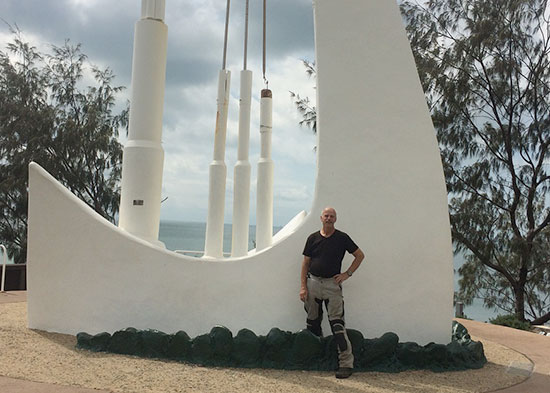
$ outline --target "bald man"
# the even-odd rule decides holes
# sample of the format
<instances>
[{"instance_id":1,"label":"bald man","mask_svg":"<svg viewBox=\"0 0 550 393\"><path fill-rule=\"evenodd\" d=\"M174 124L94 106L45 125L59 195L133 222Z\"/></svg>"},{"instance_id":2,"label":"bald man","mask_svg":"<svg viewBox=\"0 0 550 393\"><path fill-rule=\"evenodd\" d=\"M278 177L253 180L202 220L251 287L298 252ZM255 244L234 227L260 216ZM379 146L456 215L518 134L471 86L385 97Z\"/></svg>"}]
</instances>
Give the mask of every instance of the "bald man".
<instances>
[{"instance_id":1,"label":"bald man","mask_svg":"<svg viewBox=\"0 0 550 393\"><path fill-rule=\"evenodd\" d=\"M326 207L321 214L322 229L313 233L308 237L303 253L304 257L301 272L301 286L299 297L305 303L307 329L316 335L322 337L321 325L323 314L323 302L327 310L330 325L337 345L339 357L339 367L336 373L336 378L347 378L352 375L354 358L352 351L352 347L345 328L342 283L350 278L358 268L364 258L364 254L361 250L347 234L334 228L337 217L335 209L331 207ZM346 251L352 254L355 258L350 266L345 272L341 273L342 261Z\"/></svg>"}]
</instances>

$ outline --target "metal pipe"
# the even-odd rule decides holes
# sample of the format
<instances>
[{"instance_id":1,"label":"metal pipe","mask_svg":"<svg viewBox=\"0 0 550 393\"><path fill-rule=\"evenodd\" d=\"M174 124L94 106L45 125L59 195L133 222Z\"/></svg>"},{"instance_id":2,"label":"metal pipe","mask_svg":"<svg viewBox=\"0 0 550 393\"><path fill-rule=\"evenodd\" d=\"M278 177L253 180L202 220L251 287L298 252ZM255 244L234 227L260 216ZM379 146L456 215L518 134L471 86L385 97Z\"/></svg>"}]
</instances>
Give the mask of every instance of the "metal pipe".
<instances>
[{"instance_id":1,"label":"metal pipe","mask_svg":"<svg viewBox=\"0 0 550 393\"><path fill-rule=\"evenodd\" d=\"M261 93L260 112L261 155L258 163L257 186L257 202L256 225L256 252L271 246L273 233L273 174L274 164L271 158L272 116L272 92L268 89L263 89Z\"/></svg>"},{"instance_id":2,"label":"metal pipe","mask_svg":"<svg viewBox=\"0 0 550 393\"><path fill-rule=\"evenodd\" d=\"M230 0L227 0L226 9L225 27L224 38L223 60L222 63L222 70L226 70L226 57L227 51L228 33L228 29L230 10Z\"/></svg>"},{"instance_id":3,"label":"metal pipe","mask_svg":"<svg viewBox=\"0 0 550 393\"><path fill-rule=\"evenodd\" d=\"M0 249L2 249L3 253L3 261L2 270L1 285L0 292L5 292L5 277L6 273L7 255L7 251L5 246L4 245L0 245Z\"/></svg>"},{"instance_id":4,"label":"metal pipe","mask_svg":"<svg viewBox=\"0 0 550 393\"><path fill-rule=\"evenodd\" d=\"M226 11L223 54L222 69L219 73L218 85L217 110L215 132L213 160L209 168L209 194L205 241L205 246L204 257L209 258L223 258L224 211L227 169L224 161L225 157L225 152L226 136L231 73L226 68L226 64L228 33L228 29L230 10L230 0L227 0Z\"/></svg>"},{"instance_id":5,"label":"metal pipe","mask_svg":"<svg viewBox=\"0 0 550 393\"><path fill-rule=\"evenodd\" d=\"M244 44L243 65L243 70L247 70L247 56L248 38L248 34L249 14L249 0L246 0L245 9L245 23L244 40Z\"/></svg>"},{"instance_id":6,"label":"metal pipe","mask_svg":"<svg viewBox=\"0 0 550 393\"><path fill-rule=\"evenodd\" d=\"M225 150L227 123L228 107L230 87L230 71L224 70L220 70L219 74L216 123L213 160L209 168L209 190L208 211L206 229L204 257L217 258L223 258L224 209L225 201L226 177Z\"/></svg>"},{"instance_id":7,"label":"metal pipe","mask_svg":"<svg viewBox=\"0 0 550 393\"><path fill-rule=\"evenodd\" d=\"M268 89L268 82L266 78L266 0L263 0L263 51L262 55L263 59L262 61L263 79L266 86L266 89Z\"/></svg>"},{"instance_id":8,"label":"metal pipe","mask_svg":"<svg viewBox=\"0 0 550 393\"><path fill-rule=\"evenodd\" d=\"M234 187L231 255L234 257L246 256L248 252L249 222L250 192L250 182L251 166L249 160L250 117L252 86L252 72L247 70L248 23L249 19L249 0L246 0L245 9L245 22L244 45L243 68L240 74L239 128L238 151L237 161L234 168Z\"/></svg>"},{"instance_id":9,"label":"metal pipe","mask_svg":"<svg viewBox=\"0 0 550 393\"><path fill-rule=\"evenodd\" d=\"M252 78L252 71L244 70L241 73L240 95L239 120L238 159L235 165L234 172L234 188L233 209L232 232L232 257L246 256L248 252L249 222L250 196L250 181L251 167L249 159L250 120L251 104Z\"/></svg>"}]
</instances>

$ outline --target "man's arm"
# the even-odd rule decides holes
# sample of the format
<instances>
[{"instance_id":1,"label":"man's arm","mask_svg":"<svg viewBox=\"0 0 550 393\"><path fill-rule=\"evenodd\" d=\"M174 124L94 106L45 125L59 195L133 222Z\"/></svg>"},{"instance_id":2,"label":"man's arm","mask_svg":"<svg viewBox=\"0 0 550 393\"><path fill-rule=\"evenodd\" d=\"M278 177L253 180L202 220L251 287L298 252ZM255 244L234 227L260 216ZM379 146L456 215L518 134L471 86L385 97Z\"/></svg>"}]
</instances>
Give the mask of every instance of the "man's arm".
<instances>
[{"instance_id":1,"label":"man's arm","mask_svg":"<svg viewBox=\"0 0 550 393\"><path fill-rule=\"evenodd\" d=\"M360 248L359 248L354 252L351 254L355 257L352 263L346 272L337 275L336 274L335 279L338 284L340 284L351 276L347 273L348 270L352 274L356 271L362 262L364 258L364 254Z\"/></svg>"},{"instance_id":2,"label":"man's arm","mask_svg":"<svg viewBox=\"0 0 550 393\"><path fill-rule=\"evenodd\" d=\"M301 288L299 294L300 300L304 302L305 302L306 299L308 294L307 283L307 274L309 270L309 266L311 262L311 258L307 256L304 256L304 257L301 270Z\"/></svg>"}]
</instances>

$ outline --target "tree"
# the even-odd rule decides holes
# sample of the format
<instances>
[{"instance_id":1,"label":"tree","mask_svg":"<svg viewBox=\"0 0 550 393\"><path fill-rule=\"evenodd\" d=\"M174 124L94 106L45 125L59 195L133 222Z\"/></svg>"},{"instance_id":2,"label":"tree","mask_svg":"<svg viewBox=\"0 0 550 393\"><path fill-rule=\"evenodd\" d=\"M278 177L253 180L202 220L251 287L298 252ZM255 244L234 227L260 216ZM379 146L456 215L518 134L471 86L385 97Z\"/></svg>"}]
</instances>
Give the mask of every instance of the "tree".
<instances>
[{"instance_id":1,"label":"tree","mask_svg":"<svg viewBox=\"0 0 550 393\"><path fill-rule=\"evenodd\" d=\"M548 192L550 183L548 168L550 163L550 25L547 12L547 0L431 0L420 3L404 0L401 8L440 145L449 196L450 217L455 251L466 253L466 263L458 270L461 276L459 295L468 303L478 296L483 298L486 306L502 309L523 321L528 319L536 325L550 320L550 200Z\"/></svg>"},{"instance_id":2,"label":"tree","mask_svg":"<svg viewBox=\"0 0 550 393\"><path fill-rule=\"evenodd\" d=\"M316 107L311 105L310 101L308 97L300 97L300 95L291 91L290 90L290 95L294 102L294 104L302 117L302 120L298 123L302 126L304 125L310 128L313 132L315 134L317 130L316 115ZM310 62L306 60L302 60L303 65L306 69L306 74L310 77L316 77L316 68L314 62Z\"/></svg>"},{"instance_id":3,"label":"tree","mask_svg":"<svg viewBox=\"0 0 550 393\"><path fill-rule=\"evenodd\" d=\"M110 69L103 70L87 63L86 56L80 51L80 45L71 45L68 40L61 47L51 46L51 53L42 53L23 39L20 31L12 29L13 38L4 51L0 51L0 212L0 242L6 245L16 263L23 263L26 258L27 208L27 192L28 164L32 161L39 163L81 199L105 218L113 222L118 211L119 195L118 185L121 173L122 147L117 138L119 128L127 124L127 109L118 114L113 114L116 94L123 88L111 86L114 75ZM81 87L85 72L89 70L95 82L95 86Z\"/></svg>"}]
</instances>

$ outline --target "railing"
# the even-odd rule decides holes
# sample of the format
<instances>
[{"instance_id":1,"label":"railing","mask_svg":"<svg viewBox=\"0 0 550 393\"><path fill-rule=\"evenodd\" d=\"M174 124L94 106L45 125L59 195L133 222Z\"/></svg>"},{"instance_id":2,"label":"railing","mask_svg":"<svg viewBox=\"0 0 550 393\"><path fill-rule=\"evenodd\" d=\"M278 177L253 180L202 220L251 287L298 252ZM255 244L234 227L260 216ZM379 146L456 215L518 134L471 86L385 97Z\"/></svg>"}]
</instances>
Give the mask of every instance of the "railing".
<instances>
[{"instance_id":1,"label":"railing","mask_svg":"<svg viewBox=\"0 0 550 393\"><path fill-rule=\"evenodd\" d=\"M5 292L5 276L6 272L7 256L7 251L4 245L0 245L0 249L2 249L3 253L3 261L2 270L1 285L0 292Z\"/></svg>"}]
</instances>

